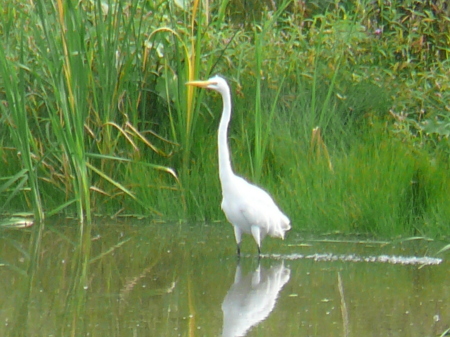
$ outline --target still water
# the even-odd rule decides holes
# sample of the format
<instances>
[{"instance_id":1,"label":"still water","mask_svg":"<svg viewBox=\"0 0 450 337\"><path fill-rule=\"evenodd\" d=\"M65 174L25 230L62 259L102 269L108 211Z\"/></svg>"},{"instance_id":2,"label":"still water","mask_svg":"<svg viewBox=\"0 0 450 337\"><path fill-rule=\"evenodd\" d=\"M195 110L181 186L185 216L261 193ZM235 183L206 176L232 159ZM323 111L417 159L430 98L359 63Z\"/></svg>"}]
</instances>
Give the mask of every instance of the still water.
<instances>
[{"instance_id":1,"label":"still water","mask_svg":"<svg viewBox=\"0 0 450 337\"><path fill-rule=\"evenodd\" d=\"M235 256L235 245L231 225L216 223L208 225L158 224L103 221L93 226L90 235L75 225L49 224L41 232L35 228L0 231L0 336L299 336L440 336L450 327L450 264L444 255L436 259L420 260L423 256L433 257L440 245L417 240L394 244L312 238L291 231L285 241L267 238L263 245L264 256L259 260L255 256L256 248L251 237L245 237L242 249L245 255L238 261Z\"/></svg>"}]
</instances>

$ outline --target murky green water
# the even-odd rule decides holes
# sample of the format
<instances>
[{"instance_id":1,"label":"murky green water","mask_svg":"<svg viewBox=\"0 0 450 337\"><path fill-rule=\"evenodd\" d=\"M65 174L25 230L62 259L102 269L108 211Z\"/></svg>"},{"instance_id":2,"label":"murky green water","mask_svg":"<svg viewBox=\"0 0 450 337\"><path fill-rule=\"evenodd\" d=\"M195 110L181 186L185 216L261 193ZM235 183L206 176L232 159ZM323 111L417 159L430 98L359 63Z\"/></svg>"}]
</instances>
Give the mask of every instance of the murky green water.
<instances>
[{"instance_id":1,"label":"murky green water","mask_svg":"<svg viewBox=\"0 0 450 337\"><path fill-rule=\"evenodd\" d=\"M245 256L237 264L232 228L226 224L199 225L195 226L139 223L131 224L105 222L92 228L92 237L81 240L77 226L49 225L41 234L36 229L0 231L0 336L297 336L436 336L448 329L450 322L450 264L445 259L438 265L405 265L382 262L352 262L362 257L399 256L430 256L438 249L420 242L410 242L394 245L351 243L328 243L305 240L291 232L285 242L268 238L263 243L263 253L281 255L264 257L259 261L253 256ZM256 254L256 249L250 237L244 237L243 253ZM324 261L332 257L341 257L334 261Z\"/></svg>"}]
</instances>

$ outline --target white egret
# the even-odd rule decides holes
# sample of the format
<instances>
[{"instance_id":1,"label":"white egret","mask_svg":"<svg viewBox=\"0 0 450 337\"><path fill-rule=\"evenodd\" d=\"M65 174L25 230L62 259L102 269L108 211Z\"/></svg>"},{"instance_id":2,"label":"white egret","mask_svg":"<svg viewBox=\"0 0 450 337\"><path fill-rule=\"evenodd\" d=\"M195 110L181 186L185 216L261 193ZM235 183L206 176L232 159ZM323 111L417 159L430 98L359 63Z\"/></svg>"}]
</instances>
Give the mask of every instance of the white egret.
<instances>
[{"instance_id":1,"label":"white egret","mask_svg":"<svg viewBox=\"0 0 450 337\"><path fill-rule=\"evenodd\" d=\"M223 110L218 131L218 142L219 174L222 190L222 200L221 207L225 214L229 222L233 225L235 237L237 244L237 253L240 257L240 247L242 235L244 233L252 235L257 245L259 256L261 252L261 242L267 234L273 237L279 237L284 239L284 233L291 228L290 221L287 216L282 213L268 193L262 189L248 182L244 179L234 174L231 164L229 150L227 142L227 131L231 115L231 98L230 89L225 79L219 76L215 76L205 81L193 81L185 83L188 85L215 90L221 94L223 102Z\"/></svg>"}]
</instances>

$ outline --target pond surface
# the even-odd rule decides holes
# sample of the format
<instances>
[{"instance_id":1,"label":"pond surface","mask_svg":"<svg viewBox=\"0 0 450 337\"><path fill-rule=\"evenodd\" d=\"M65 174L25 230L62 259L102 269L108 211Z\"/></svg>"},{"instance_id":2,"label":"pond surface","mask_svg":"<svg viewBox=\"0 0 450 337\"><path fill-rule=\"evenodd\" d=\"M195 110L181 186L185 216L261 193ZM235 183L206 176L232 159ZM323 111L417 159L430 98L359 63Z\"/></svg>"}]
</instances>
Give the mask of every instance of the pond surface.
<instances>
[{"instance_id":1,"label":"pond surface","mask_svg":"<svg viewBox=\"0 0 450 337\"><path fill-rule=\"evenodd\" d=\"M0 336L272 336L440 336L450 327L450 264L444 255L436 259L420 259L426 256L431 257L442 245L415 240L396 244L350 241L316 240L291 232L285 241L266 238L262 248L264 255L258 262L254 241L246 235L241 249L245 255L238 261L235 255L235 244L231 226L227 224L195 225L151 224L143 221L131 223L104 221L82 233L78 225L48 224L40 232L37 227L20 230L3 230L0 234Z\"/></svg>"}]
</instances>

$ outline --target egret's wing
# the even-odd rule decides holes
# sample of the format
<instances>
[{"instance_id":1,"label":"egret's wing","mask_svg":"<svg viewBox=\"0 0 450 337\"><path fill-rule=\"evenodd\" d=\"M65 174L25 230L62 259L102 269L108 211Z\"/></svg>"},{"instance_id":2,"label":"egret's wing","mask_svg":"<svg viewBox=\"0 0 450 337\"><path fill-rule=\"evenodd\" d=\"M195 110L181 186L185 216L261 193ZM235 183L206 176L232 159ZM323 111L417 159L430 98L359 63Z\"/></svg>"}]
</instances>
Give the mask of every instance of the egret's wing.
<instances>
[{"instance_id":1,"label":"egret's wing","mask_svg":"<svg viewBox=\"0 0 450 337\"><path fill-rule=\"evenodd\" d=\"M254 185L248 184L245 192L246 198L241 202L240 209L242 215L250 226L256 225L262 229L271 236L284 237L284 232L290 229L289 220L279 209L267 192Z\"/></svg>"},{"instance_id":2,"label":"egret's wing","mask_svg":"<svg viewBox=\"0 0 450 337\"><path fill-rule=\"evenodd\" d=\"M270 213L271 204L273 202L270 196L263 190L249 183L245 190L245 198L240 206L240 210L247 221L251 225L255 225L263 227L269 222L268 216Z\"/></svg>"}]
</instances>

